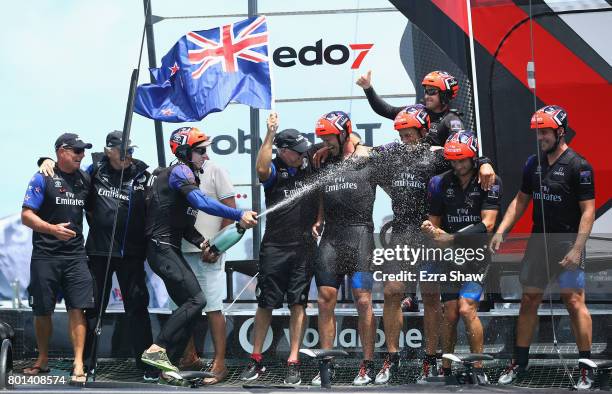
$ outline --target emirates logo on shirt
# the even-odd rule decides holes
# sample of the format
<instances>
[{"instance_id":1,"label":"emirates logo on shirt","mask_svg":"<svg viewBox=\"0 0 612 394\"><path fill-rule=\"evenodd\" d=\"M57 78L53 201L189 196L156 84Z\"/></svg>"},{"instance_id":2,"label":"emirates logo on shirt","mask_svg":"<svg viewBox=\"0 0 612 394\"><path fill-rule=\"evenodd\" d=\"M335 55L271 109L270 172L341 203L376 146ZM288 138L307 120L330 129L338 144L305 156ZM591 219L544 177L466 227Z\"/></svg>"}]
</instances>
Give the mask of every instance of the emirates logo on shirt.
<instances>
[{"instance_id":1,"label":"emirates logo on shirt","mask_svg":"<svg viewBox=\"0 0 612 394\"><path fill-rule=\"evenodd\" d=\"M537 192L533 191L532 196L534 200L541 200L553 202L561 202L562 200L562 196L555 194L550 193L550 189L549 186L545 185L541 185L540 190L541 191Z\"/></svg>"}]
</instances>

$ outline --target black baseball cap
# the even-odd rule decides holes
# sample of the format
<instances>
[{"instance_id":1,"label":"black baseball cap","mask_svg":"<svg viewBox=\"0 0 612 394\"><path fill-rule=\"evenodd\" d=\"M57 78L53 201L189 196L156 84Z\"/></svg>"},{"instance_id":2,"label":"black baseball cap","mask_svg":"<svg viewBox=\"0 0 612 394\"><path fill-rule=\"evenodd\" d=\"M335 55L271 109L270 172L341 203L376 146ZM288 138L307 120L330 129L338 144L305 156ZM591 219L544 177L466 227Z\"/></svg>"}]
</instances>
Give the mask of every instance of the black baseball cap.
<instances>
[{"instance_id":1,"label":"black baseball cap","mask_svg":"<svg viewBox=\"0 0 612 394\"><path fill-rule=\"evenodd\" d=\"M92 143L86 143L80 139L79 135L72 133L64 133L58 137L55 143L55 150L57 151L60 147L82 149L92 149Z\"/></svg>"},{"instance_id":2,"label":"black baseball cap","mask_svg":"<svg viewBox=\"0 0 612 394\"><path fill-rule=\"evenodd\" d=\"M120 146L122 142L123 132L121 131L116 130L109 133L106 138L106 147L111 148ZM131 140L128 139L128 148L132 148L136 146L135 145L131 145Z\"/></svg>"},{"instance_id":3,"label":"black baseball cap","mask_svg":"<svg viewBox=\"0 0 612 394\"><path fill-rule=\"evenodd\" d=\"M306 152L310 148L311 144L309 140L302 135L301 133L294 129L286 129L276 135L274 139L274 143L277 148L286 148L294 151L301 154Z\"/></svg>"}]
</instances>

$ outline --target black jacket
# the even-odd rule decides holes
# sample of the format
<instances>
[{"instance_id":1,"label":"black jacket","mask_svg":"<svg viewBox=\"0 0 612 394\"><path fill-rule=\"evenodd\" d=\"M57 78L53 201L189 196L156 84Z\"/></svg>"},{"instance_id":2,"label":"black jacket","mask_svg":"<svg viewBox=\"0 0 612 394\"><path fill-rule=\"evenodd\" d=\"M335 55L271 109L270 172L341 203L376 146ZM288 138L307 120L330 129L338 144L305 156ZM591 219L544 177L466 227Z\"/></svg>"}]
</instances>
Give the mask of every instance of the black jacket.
<instances>
[{"instance_id":1,"label":"black jacket","mask_svg":"<svg viewBox=\"0 0 612 394\"><path fill-rule=\"evenodd\" d=\"M109 250L115 211L119 200L116 229L113 245L113 257L135 257L145 259L145 205L146 187L151 173L145 170L149 167L142 161L133 159L132 164L124 172L122 184L119 188L120 172L112 168L107 157L102 153L92 153L93 164L88 169L92 179L92 192L87 206L91 208L87 213L87 217L90 228L86 243L87 255L107 255Z\"/></svg>"}]
</instances>

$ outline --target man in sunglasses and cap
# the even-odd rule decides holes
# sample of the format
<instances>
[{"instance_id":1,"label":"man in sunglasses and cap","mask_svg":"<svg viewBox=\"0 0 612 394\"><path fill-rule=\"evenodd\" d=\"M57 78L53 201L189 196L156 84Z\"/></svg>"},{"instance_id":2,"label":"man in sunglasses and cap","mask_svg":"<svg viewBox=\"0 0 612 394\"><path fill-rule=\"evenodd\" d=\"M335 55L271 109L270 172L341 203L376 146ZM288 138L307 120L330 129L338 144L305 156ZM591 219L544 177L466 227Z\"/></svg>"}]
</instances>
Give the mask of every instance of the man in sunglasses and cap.
<instances>
[{"instance_id":1,"label":"man in sunglasses and cap","mask_svg":"<svg viewBox=\"0 0 612 394\"><path fill-rule=\"evenodd\" d=\"M86 313L88 328L84 352L85 363L90 371L95 368L96 360L93 351L97 321L100 309L106 310L112 283L112 274L116 273L122 295L127 323L130 327L130 340L138 368L144 371L144 381L156 381L159 374L158 370L141 362L139 355L152 344L151 324L147 308L149 301L144 264L146 256L146 242L144 234L145 214L145 190L150 174L147 170L148 165L132 157L135 148L128 139L125 158L121 161L121 155L123 132L113 131L107 135L104 152L92 153L92 164L87 167L86 171L91 177L91 185L92 191L88 202L87 219L90 227L86 243L86 251L89 258L89 264L95 287L95 308L88 309ZM52 176L55 163L50 158L41 164L41 172ZM112 251L108 276L105 280L108 255L111 248L111 238L116 209L117 221L114 236L112 240Z\"/></svg>"},{"instance_id":2,"label":"man in sunglasses and cap","mask_svg":"<svg viewBox=\"0 0 612 394\"><path fill-rule=\"evenodd\" d=\"M284 380L285 384L299 385L301 381L298 353L305 327L305 311L312 274L311 264L316 250L316 242L310 234L310 229L316 218L318 200L313 194L291 200L295 196L306 186L306 179L310 173L311 168L308 154L313 151L310 142L296 130L288 129L276 134L278 127L278 114L271 113L267 122L267 133L258 154L256 166L258 177L264 188L267 209L282 204L266 216L266 225L259 256L259 274L256 294L258 302L254 325L254 343L251 361L240 376L243 381L251 381L259 378L266 370L262 354L263 345L272 317L272 311L282 307L285 296L290 310L290 351L287 363L288 369ZM272 158L273 144L277 149L276 158Z\"/></svg>"},{"instance_id":3,"label":"man in sunglasses and cap","mask_svg":"<svg viewBox=\"0 0 612 394\"><path fill-rule=\"evenodd\" d=\"M85 250L82 229L83 210L90 194L90 176L79 168L86 149L90 149L92 145L81 140L78 135L71 133L64 133L54 142L57 160L52 177L37 172L31 179L22 204L22 223L33 230L33 248L30 269L29 299L34 315L35 332L39 354L32 367L23 370L25 375L37 375L49 372L48 363L49 342L52 332L52 314L55 308L57 293L60 289L65 297L69 320L69 330L74 352L74 363L71 383L85 383L86 377L83 362L83 353L86 331L85 309L93 307L93 281L87 266L87 255Z\"/></svg>"}]
</instances>

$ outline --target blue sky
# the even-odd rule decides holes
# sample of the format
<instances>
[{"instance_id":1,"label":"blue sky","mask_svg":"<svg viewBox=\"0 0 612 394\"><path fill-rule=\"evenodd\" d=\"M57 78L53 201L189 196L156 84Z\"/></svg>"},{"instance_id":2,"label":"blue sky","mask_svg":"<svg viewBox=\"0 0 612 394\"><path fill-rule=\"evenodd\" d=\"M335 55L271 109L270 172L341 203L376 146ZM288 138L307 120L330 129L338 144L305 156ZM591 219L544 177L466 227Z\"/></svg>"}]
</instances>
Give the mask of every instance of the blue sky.
<instances>
[{"instance_id":1,"label":"blue sky","mask_svg":"<svg viewBox=\"0 0 612 394\"><path fill-rule=\"evenodd\" d=\"M85 140L94 144L94 151L101 151L107 132L122 128L130 74L137 63L143 20L143 1L105 0L25 0L5 6L3 22L0 26L0 55L3 119L1 130L3 142L0 146L0 155L6 174L0 178L0 218L20 212L23 195L29 179L36 170L36 158L54 154L52 147L57 136L64 132L76 132ZM406 24L405 18L397 12L369 14L344 14L313 16L269 17L270 53L277 47L289 45L298 49L322 39L325 45L356 42L376 43L358 71L347 66L298 66L285 69L273 67L276 97L281 99L322 96L347 96L360 94L361 90L353 84L355 79L369 68L374 69L374 82L380 94L410 94L415 92L399 59L399 41ZM317 116L334 109L351 111L354 123L380 122L384 125L373 141L377 144L395 139L391 122L374 115L365 100L277 104L282 128L294 128L311 133ZM179 1L153 0L153 14L168 16L246 13L248 1ZM158 61L182 35L191 30L202 30L237 20L229 18L201 18L162 21L154 26ZM224 112L211 115L196 125L210 135L237 135L237 129L249 130L248 106L230 105ZM153 122L135 114L132 127L132 139L139 147L135 155L155 168L157 164ZM250 182L249 155L236 153L228 156L212 156L213 160L226 167L235 183ZM259 12L329 9L329 1L310 2L262 0ZM392 7L386 0L340 0L333 3L336 9L364 7ZM149 82L148 65L145 53L139 83ZM165 139L180 124L164 124ZM267 111L261 111L261 127L263 133ZM397 105L411 103L408 99L391 100ZM388 213L388 204L379 210L381 215ZM382 198L376 205L389 203ZM248 188L237 188L247 194ZM171 158L166 147L167 162Z\"/></svg>"}]
</instances>

